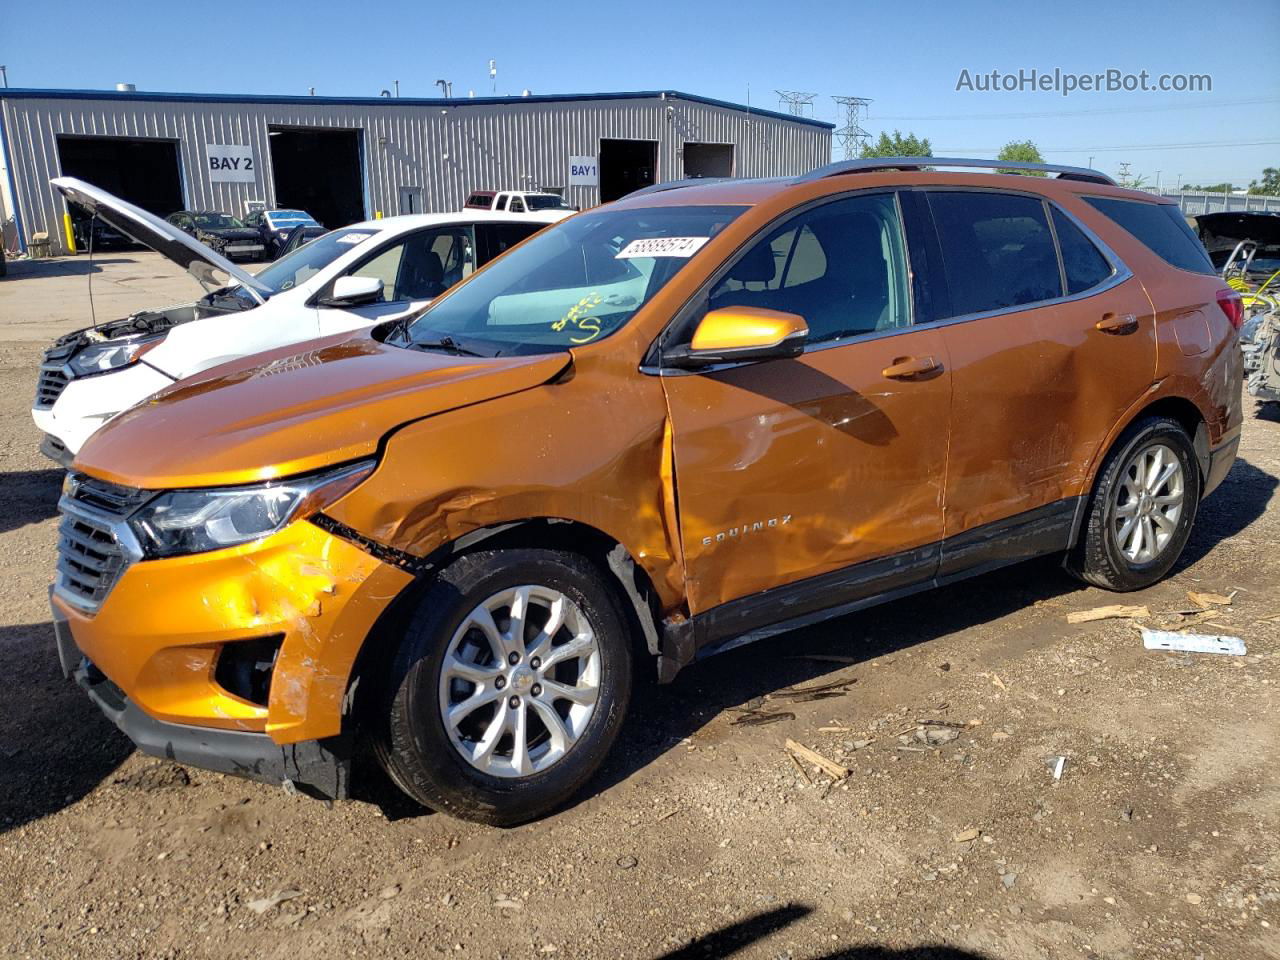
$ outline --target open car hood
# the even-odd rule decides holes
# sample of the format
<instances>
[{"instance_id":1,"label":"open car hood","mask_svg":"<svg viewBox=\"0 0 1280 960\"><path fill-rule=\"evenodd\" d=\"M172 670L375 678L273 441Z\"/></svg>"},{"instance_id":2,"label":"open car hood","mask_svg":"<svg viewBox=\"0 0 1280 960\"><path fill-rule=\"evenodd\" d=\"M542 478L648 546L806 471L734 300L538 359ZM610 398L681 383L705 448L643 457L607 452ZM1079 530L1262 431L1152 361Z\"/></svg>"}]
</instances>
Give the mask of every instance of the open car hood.
<instances>
[{"instance_id":1,"label":"open car hood","mask_svg":"<svg viewBox=\"0 0 1280 960\"><path fill-rule=\"evenodd\" d=\"M1261 245L1272 246L1280 244L1280 216L1273 213L1239 212L1219 212L1208 214L1203 214L1196 217L1196 222L1202 233L1209 233L1211 239L1216 239L1233 244L1242 240L1252 240Z\"/></svg>"},{"instance_id":2,"label":"open car hood","mask_svg":"<svg viewBox=\"0 0 1280 960\"><path fill-rule=\"evenodd\" d=\"M245 288L260 304L272 291L248 273L181 230L150 213L89 183L74 177L56 177L49 182L69 201L74 202L112 227L173 261L193 276L207 292L227 285L216 277L216 273L222 273Z\"/></svg>"}]
</instances>

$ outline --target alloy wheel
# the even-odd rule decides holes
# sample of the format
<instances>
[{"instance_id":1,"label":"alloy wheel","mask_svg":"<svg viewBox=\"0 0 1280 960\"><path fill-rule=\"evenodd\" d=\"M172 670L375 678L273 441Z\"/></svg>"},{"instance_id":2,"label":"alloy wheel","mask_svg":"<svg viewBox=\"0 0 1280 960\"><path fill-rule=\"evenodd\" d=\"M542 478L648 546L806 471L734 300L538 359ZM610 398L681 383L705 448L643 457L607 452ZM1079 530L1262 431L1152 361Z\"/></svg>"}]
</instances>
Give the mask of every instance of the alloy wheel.
<instances>
[{"instance_id":1,"label":"alloy wheel","mask_svg":"<svg viewBox=\"0 0 1280 960\"><path fill-rule=\"evenodd\" d=\"M1116 489L1112 522L1116 543L1124 557L1132 564L1147 564L1159 557L1174 538L1185 507L1185 479L1181 460L1168 445L1156 443L1141 448L1133 454L1121 473Z\"/></svg>"},{"instance_id":2,"label":"alloy wheel","mask_svg":"<svg viewBox=\"0 0 1280 960\"><path fill-rule=\"evenodd\" d=\"M600 692L601 652L594 629L578 605L561 591L541 585L522 585L499 591L474 607L454 633L443 658L439 686L439 707L448 737L456 750L472 767L493 777L514 778L542 772L562 759L577 743L593 716Z\"/></svg>"}]
</instances>

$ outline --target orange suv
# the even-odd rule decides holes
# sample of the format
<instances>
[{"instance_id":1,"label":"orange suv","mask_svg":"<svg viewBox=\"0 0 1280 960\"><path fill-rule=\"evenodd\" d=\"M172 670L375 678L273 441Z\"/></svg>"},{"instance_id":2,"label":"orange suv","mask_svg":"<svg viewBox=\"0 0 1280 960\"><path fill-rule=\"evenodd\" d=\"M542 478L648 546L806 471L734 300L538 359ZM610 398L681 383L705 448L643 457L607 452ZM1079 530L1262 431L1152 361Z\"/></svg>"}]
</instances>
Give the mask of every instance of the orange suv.
<instances>
[{"instance_id":1,"label":"orange suv","mask_svg":"<svg viewBox=\"0 0 1280 960\"><path fill-rule=\"evenodd\" d=\"M639 667L652 662L661 680L714 651L1037 556L1059 553L1076 576L1114 591L1143 588L1165 575L1184 547L1200 501L1229 471L1241 431L1240 299L1222 283L1174 205L1084 169L1029 165L1026 176L973 171L985 161L895 159L838 163L798 178L664 184L562 222L524 242L410 319L275 352L209 371L112 420L85 446L65 484L53 608L63 668L144 751L325 796L347 795L353 751L371 748L406 794L441 812L501 825L530 819L562 803L592 775L616 738Z\"/></svg>"}]
</instances>

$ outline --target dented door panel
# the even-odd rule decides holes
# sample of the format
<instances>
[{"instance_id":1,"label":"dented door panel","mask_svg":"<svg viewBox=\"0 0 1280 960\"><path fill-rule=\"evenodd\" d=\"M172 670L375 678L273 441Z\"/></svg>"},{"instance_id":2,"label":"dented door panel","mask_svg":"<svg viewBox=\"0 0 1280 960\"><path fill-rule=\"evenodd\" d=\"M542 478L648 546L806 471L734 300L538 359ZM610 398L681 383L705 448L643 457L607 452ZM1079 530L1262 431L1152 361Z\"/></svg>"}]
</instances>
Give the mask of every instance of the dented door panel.
<instances>
[{"instance_id":1,"label":"dented door panel","mask_svg":"<svg viewBox=\"0 0 1280 960\"><path fill-rule=\"evenodd\" d=\"M674 437L674 458L690 608L696 614L729 600L940 540L942 532L942 501L951 387L941 336L934 330L922 328L808 352L800 359L768 362L697 374L664 376ZM909 380L886 379L884 371L907 357L934 357L940 368L932 374Z\"/></svg>"}]
</instances>

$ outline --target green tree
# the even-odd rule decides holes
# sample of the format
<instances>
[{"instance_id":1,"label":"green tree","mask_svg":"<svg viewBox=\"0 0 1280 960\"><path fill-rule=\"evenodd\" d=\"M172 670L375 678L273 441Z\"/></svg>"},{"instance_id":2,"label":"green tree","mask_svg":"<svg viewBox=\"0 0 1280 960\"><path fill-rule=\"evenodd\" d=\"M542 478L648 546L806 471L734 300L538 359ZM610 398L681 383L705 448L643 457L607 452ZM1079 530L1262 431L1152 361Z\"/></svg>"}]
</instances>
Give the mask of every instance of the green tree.
<instances>
[{"instance_id":1,"label":"green tree","mask_svg":"<svg viewBox=\"0 0 1280 960\"><path fill-rule=\"evenodd\" d=\"M1247 191L1251 194L1256 194L1274 196L1280 196L1280 168L1272 167L1263 168L1261 181L1252 181Z\"/></svg>"},{"instance_id":2,"label":"green tree","mask_svg":"<svg viewBox=\"0 0 1280 960\"><path fill-rule=\"evenodd\" d=\"M1021 141L1010 141L1000 150L996 158L999 161L1033 163L1045 163L1044 158L1034 143L1030 139ZM1029 171L1013 169L998 169L999 173L1014 173L1042 177L1046 176L1045 171Z\"/></svg>"},{"instance_id":3,"label":"green tree","mask_svg":"<svg viewBox=\"0 0 1280 960\"><path fill-rule=\"evenodd\" d=\"M876 142L865 147L861 155L868 158L891 157L932 157L932 148L928 138L918 138L912 133L908 132L905 136L896 129L891 137L883 131Z\"/></svg>"}]
</instances>

